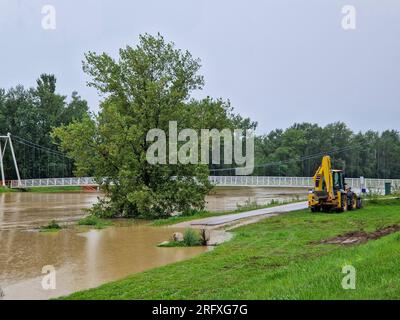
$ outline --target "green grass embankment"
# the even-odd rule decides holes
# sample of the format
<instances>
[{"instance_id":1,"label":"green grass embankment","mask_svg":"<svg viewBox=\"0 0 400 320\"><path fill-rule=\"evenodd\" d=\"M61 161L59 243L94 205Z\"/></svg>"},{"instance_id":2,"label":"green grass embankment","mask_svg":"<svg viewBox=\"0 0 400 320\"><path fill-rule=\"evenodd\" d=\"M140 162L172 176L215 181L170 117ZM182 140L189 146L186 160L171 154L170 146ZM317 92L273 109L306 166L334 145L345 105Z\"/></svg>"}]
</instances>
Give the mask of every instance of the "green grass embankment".
<instances>
[{"instance_id":1,"label":"green grass embankment","mask_svg":"<svg viewBox=\"0 0 400 320\"><path fill-rule=\"evenodd\" d=\"M2 187L0 187L0 193L17 192L24 192L45 193L52 193L73 192L81 192L82 188L78 186L65 186L63 187L37 187L22 189L14 189Z\"/></svg>"}]
</instances>

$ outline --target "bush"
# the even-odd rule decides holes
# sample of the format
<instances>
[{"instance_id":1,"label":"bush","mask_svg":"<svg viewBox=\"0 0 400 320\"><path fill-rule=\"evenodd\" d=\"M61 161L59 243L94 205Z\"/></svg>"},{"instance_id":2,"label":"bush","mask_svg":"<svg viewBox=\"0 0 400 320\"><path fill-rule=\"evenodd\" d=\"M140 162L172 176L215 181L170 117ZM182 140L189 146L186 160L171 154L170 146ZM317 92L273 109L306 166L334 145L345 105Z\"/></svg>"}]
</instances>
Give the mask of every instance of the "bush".
<instances>
[{"instance_id":1,"label":"bush","mask_svg":"<svg viewBox=\"0 0 400 320\"><path fill-rule=\"evenodd\" d=\"M61 226L54 220L52 220L48 225L42 226L40 227L40 231L44 232L49 231L57 231L61 229Z\"/></svg>"},{"instance_id":2,"label":"bush","mask_svg":"<svg viewBox=\"0 0 400 320\"><path fill-rule=\"evenodd\" d=\"M78 221L78 225L93 226L98 229L100 229L110 225L110 223L92 214L86 217L85 217Z\"/></svg>"},{"instance_id":3,"label":"bush","mask_svg":"<svg viewBox=\"0 0 400 320\"><path fill-rule=\"evenodd\" d=\"M190 208L186 209L186 210L182 212L181 216L191 217L204 212L203 210L199 210L191 208Z\"/></svg>"},{"instance_id":4,"label":"bush","mask_svg":"<svg viewBox=\"0 0 400 320\"><path fill-rule=\"evenodd\" d=\"M109 204L105 199L98 199L100 200L89 209L87 211L91 214L89 215L95 216L99 218L110 218L118 216L113 210L111 206Z\"/></svg>"},{"instance_id":5,"label":"bush","mask_svg":"<svg viewBox=\"0 0 400 320\"><path fill-rule=\"evenodd\" d=\"M187 246L195 246L200 245L200 241L199 236L197 232L191 229L186 229L186 231L184 233L183 243Z\"/></svg>"},{"instance_id":6,"label":"bush","mask_svg":"<svg viewBox=\"0 0 400 320\"><path fill-rule=\"evenodd\" d=\"M88 215L90 216L85 217L78 221L78 225L83 225L92 226L97 224L100 219L97 217L93 215Z\"/></svg>"}]
</instances>

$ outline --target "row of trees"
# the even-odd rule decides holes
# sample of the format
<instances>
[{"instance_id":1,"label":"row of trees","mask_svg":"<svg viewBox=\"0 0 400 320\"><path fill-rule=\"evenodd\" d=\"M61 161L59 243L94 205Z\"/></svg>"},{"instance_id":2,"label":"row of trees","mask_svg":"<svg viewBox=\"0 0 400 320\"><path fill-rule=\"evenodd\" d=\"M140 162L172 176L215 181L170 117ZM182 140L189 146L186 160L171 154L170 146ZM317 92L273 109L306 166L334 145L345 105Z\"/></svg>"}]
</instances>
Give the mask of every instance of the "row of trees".
<instances>
[{"instance_id":1,"label":"row of trees","mask_svg":"<svg viewBox=\"0 0 400 320\"><path fill-rule=\"evenodd\" d=\"M43 74L38 78L36 88L25 88L20 85L8 90L0 89L0 135L5 135L9 131L12 135L17 159L21 176L25 178L40 178L64 176L71 176L73 172L73 160L67 158L59 153L58 147L54 144L50 135L53 128L68 124L75 120L81 120L88 112L88 104L74 91L69 99L56 92L56 79L54 75ZM10 151L5 156L5 170L8 179L16 179L15 172L12 164Z\"/></svg>"},{"instance_id":2,"label":"row of trees","mask_svg":"<svg viewBox=\"0 0 400 320\"><path fill-rule=\"evenodd\" d=\"M321 161L321 154L326 153L330 154L333 160L333 164L336 168L344 169L347 176L352 177L364 176L371 178L400 178L400 133L395 130L387 130L381 133L372 131L354 133L344 123L338 122L322 127L316 124L307 123L295 124L286 130L276 129L265 135L256 138L256 164L255 175L300 176L312 176Z\"/></svg>"}]
</instances>

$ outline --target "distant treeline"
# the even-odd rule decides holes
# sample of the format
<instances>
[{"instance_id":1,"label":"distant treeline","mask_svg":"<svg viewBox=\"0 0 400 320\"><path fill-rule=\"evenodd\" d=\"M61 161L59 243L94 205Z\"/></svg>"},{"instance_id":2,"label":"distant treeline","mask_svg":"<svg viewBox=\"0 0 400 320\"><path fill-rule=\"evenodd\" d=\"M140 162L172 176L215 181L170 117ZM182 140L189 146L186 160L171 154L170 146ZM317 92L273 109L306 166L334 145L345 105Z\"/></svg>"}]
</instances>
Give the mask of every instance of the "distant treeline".
<instances>
[{"instance_id":1,"label":"distant treeline","mask_svg":"<svg viewBox=\"0 0 400 320\"><path fill-rule=\"evenodd\" d=\"M56 93L56 79L54 75L42 74L37 81L36 88L25 88L20 85L8 90L0 89L0 135L11 133L20 173L22 178L39 178L73 176L73 161L63 155L52 141L50 134L53 127L57 127L64 124L68 124L75 119L80 120L88 111L87 101L81 99L77 93L73 92L70 99L63 95ZM16 179L9 146L8 145L5 155L5 165L6 179Z\"/></svg>"},{"instance_id":2,"label":"distant treeline","mask_svg":"<svg viewBox=\"0 0 400 320\"><path fill-rule=\"evenodd\" d=\"M364 176L370 178L400 178L400 136L397 130L387 130L380 133L373 131L355 133L347 127L345 123L338 122L321 127L316 124L306 123L296 124L285 130L274 130L267 134L256 138L256 165L260 165L254 170L254 175L293 176L312 176L320 163L322 154L327 153L331 155L334 167L338 169L344 169L347 177L354 177Z\"/></svg>"}]
</instances>

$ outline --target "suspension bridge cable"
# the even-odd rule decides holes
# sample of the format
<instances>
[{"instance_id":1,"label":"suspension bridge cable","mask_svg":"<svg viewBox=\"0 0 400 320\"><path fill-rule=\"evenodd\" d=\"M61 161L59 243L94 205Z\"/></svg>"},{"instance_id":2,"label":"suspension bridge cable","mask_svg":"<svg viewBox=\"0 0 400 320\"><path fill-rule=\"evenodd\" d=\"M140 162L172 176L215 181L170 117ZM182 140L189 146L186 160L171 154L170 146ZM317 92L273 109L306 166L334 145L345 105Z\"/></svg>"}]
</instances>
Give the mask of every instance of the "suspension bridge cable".
<instances>
[{"instance_id":1,"label":"suspension bridge cable","mask_svg":"<svg viewBox=\"0 0 400 320\"><path fill-rule=\"evenodd\" d=\"M53 149L51 149L47 147L42 146L38 144L25 139L17 136L14 136L13 134L13 138L15 138L17 142L22 143L28 144L29 145L33 147L40 148L38 149L46 150L53 153L69 158L66 154Z\"/></svg>"},{"instance_id":2,"label":"suspension bridge cable","mask_svg":"<svg viewBox=\"0 0 400 320\"><path fill-rule=\"evenodd\" d=\"M21 154L23 158L23 170L25 176L36 177L40 178L44 176L50 177L51 174L53 176L61 173L64 177L67 172L71 172L72 168L73 158L64 153L38 144L21 137L13 135L13 139L17 144L21 145Z\"/></svg>"},{"instance_id":3,"label":"suspension bridge cable","mask_svg":"<svg viewBox=\"0 0 400 320\"><path fill-rule=\"evenodd\" d=\"M331 154L340 153L348 150L355 149L359 148L363 146L362 144L357 144L359 145L353 145L333 150L322 152L317 153L293 159L284 160L256 165L255 164L254 168L264 168L272 166L290 163L295 162L300 162L313 159L327 154ZM233 167L229 168L226 168L210 169L211 173L212 172L231 171L242 167ZM369 145L370 142L365 143Z\"/></svg>"},{"instance_id":4,"label":"suspension bridge cable","mask_svg":"<svg viewBox=\"0 0 400 320\"><path fill-rule=\"evenodd\" d=\"M47 152L47 153L63 157L71 160L73 159L66 154L44 147L43 147L33 144L18 140L15 140L17 143L28 146L37 150L41 150Z\"/></svg>"}]
</instances>

